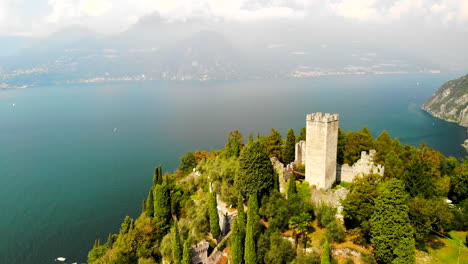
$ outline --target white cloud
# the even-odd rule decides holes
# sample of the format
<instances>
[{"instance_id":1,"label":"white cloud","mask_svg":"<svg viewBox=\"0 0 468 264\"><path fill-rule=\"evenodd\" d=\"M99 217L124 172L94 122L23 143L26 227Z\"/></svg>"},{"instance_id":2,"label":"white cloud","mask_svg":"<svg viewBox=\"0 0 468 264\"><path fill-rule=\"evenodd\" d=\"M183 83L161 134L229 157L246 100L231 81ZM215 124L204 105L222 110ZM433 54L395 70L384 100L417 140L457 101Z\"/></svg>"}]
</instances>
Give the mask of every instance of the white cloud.
<instances>
[{"instance_id":1,"label":"white cloud","mask_svg":"<svg viewBox=\"0 0 468 264\"><path fill-rule=\"evenodd\" d=\"M449 27L455 25L459 28L468 28L468 0L272 0L268 1L260 0L113 0L0 0L0 34L10 34L29 31L36 34L44 32L49 32L71 24L81 24L100 32L114 32L123 30L143 16L156 12L160 13L163 19L172 20L185 20L191 17L204 17L210 19L220 19L250 21L279 18L312 19L332 19L337 16L366 23L393 23L397 21L409 21L416 17L421 21L430 25L440 25ZM40 12L35 12L34 9L38 2L45 8Z\"/></svg>"},{"instance_id":2,"label":"white cloud","mask_svg":"<svg viewBox=\"0 0 468 264\"><path fill-rule=\"evenodd\" d=\"M81 9L86 15L93 16L99 16L104 14L110 10L112 6L112 4L107 0L85 0L81 5Z\"/></svg>"},{"instance_id":3,"label":"white cloud","mask_svg":"<svg viewBox=\"0 0 468 264\"><path fill-rule=\"evenodd\" d=\"M411 11L421 9L425 6L423 0L399 0L401 1L397 1L393 6L392 5L388 12L391 18L397 19Z\"/></svg>"},{"instance_id":4,"label":"white cloud","mask_svg":"<svg viewBox=\"0 0 468 264\"><path fill-rule=\"evenodd\" d=\"M377 2L374 0L343 0L342 2L330 4L331 9L337 14L344 17L358 20L362 21L373 20L378 18L378 13L374 5Z\"/></svg>"}]
</instances>

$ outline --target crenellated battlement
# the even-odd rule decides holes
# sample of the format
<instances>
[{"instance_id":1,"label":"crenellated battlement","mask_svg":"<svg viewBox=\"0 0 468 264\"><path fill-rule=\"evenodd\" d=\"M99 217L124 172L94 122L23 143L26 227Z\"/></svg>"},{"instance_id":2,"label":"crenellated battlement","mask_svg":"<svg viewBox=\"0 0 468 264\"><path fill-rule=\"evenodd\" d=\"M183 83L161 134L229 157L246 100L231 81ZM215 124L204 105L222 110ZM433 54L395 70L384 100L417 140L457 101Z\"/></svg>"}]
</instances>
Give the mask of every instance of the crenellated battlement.
<instances>
[{"instance_id":1,"label":"crenellated battlement","mask_svg":"<svg viewBox=\"0 0 468 264\"><path fill-rule=\"evenodd\" d=\"M333 114L327 113L317 112L315 113L307 114L307 118L306 116L307 121L322 122L331 122L338 121L339 119L339 114Z\"/></svg>"}]
</instances>

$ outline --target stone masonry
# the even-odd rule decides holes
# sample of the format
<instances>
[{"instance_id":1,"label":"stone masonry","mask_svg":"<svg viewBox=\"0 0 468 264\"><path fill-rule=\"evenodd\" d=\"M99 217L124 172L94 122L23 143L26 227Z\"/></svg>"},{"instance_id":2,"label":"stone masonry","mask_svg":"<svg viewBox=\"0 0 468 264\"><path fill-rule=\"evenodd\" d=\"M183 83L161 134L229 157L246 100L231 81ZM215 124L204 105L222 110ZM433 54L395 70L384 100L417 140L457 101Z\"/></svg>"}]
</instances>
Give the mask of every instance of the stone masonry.
<instances>
[{"instance_id":1,"label":"stone masonry","mask_svg":"<svg viewBox=\"0 0 468 264\"><path fill-rule=\"evenodd\" d=\"M336 182L350 182L356 177L371 173L381 174L383 177L384 171L384 166L374 164L373 160L376 150L370 150L368 155L366 151L361 152L361 159L351 165L346 164L342 165L336 164L338 136L339 118L339 114L331 114L313 113L307 115L306 122L306 136L307 140L298 142L295 146L295 164L305 164L306 173L306 181L320 189L328 189Z\"/></svg>"},{"instance_id":2,"label":"stone masonry","mask_svg":"<svg viewBox=\"0 0 468 264\"><path fill-rule=\"evenodd\" d=\"M352 165L345 164L337 166L337 181L342 182L351 182L356 177L361 176L365 174L372 173L378 174L382 176L384 175L384 168L381 164L376 165L373 161L373 158L376 152L375 150L370 150L368 155L366 151L361 151L361 158Z\"/></svg>"},{"instance_id":3,"label":"stone masonry","mask_svg":"<svg viewBox=\"0 0 468 264\"><path fill-rule=\"evenodd\" d=\"M305 165L306 169L305 174L306 181L318 188L327 189L331 187L336 182L337 150L339 119L339 115L327 113L323 114L319 112L317 113L308 114L306 120L306 146Z\"/></svg>"}]
</instances>

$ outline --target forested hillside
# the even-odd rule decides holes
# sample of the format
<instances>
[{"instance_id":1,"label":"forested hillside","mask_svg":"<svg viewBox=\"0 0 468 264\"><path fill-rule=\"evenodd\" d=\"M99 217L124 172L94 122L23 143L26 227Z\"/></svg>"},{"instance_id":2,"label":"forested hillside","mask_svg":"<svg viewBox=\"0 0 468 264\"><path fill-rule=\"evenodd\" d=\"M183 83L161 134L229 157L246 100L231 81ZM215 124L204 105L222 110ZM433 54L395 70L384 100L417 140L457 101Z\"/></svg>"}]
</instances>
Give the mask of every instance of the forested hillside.
<instances>
[{"instance_id":1,"label":"forested hillside","mask_svg":"<svg viewBox=\"0 0 468 264\"><path fill-rule=\"evenodd\" d=\"M468 228L468 161L444 156L439 152L425 145L417 147L401 144L398 139L392 139L386 131L374 139L369 129L365 128L357 132L339 132L338 161L353 164L362 150L376 149L375 162L385 165L385 176L371 174L357 178L351 183L342 183L334 187L334 191L345 187L350 192L342 202L342 219L337 218L338 210L326 204L311 204L311 186L292 173L285 185L280 179L285 179L284 171L273 165L269 157L275 157L286 164L294 160L291 156L295 142L306 137L303 129L297 138L291 128L285 140L278 131L273 129L268 136L250 135L245 143L242 135L238 130L229 132L225 149L213 151L198 150L184 155L178 169L173 173L163 175L161 166L156 167L147 199L143 201L141 214L137 219L125 218L118 234L110 234L106 242L96 241L88 256L88 263L192 263L192 258L198 251L189 249L205 240L208 246L207 255L215 256L213 263L376 263L468 263L468 251L465 240ZM220 225L218 209L234 217L229 230ZM454 248L459 250L442 256L441 250ZM447 245L444 241L453 241L454 246ZM298 171L304 169L297 166Z\"/></svg>"}]
</instances>

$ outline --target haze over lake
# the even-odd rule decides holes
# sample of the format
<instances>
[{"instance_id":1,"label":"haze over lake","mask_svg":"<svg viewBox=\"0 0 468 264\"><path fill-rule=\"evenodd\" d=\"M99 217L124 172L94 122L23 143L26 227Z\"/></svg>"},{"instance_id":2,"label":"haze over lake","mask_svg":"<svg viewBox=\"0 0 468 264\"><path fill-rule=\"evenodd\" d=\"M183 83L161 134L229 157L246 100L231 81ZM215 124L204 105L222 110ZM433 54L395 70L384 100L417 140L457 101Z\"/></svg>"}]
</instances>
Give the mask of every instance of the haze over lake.
<instances>
[{"instance_id":1,"label":"haze over lake","mask_svg":"<svg viewBox=\"0 0 468 264\"><path fill-rule=\"evenodd\" d=\"M14 90L0 90L0 209L3 213L0 219L0 263L52 263L56 257L63 256L72 262L84 262L94 239L105 240L110 232L117 233L121 222L126 215L137 217L151 183L154 165L163 164L163 171L174 171L181 155L192 149L223 149L228 131L239 129L246 140L249 133L269 134L272 127L278 129L284 136L288 128L294 128L296 133L304 126L306 113L315 112L340 113L340 127L344 130L358 130L367 125L376 138L384 129L403 143L414 145L424 142L447 155L462 157L467 154L460 145L467 137L466 128L439 120L420 110L420 105L444 82L460 74L446 74L370 75L274 80L188 82L169 82L159 81L56 85Z\"/></svg>"}]
</instances>

